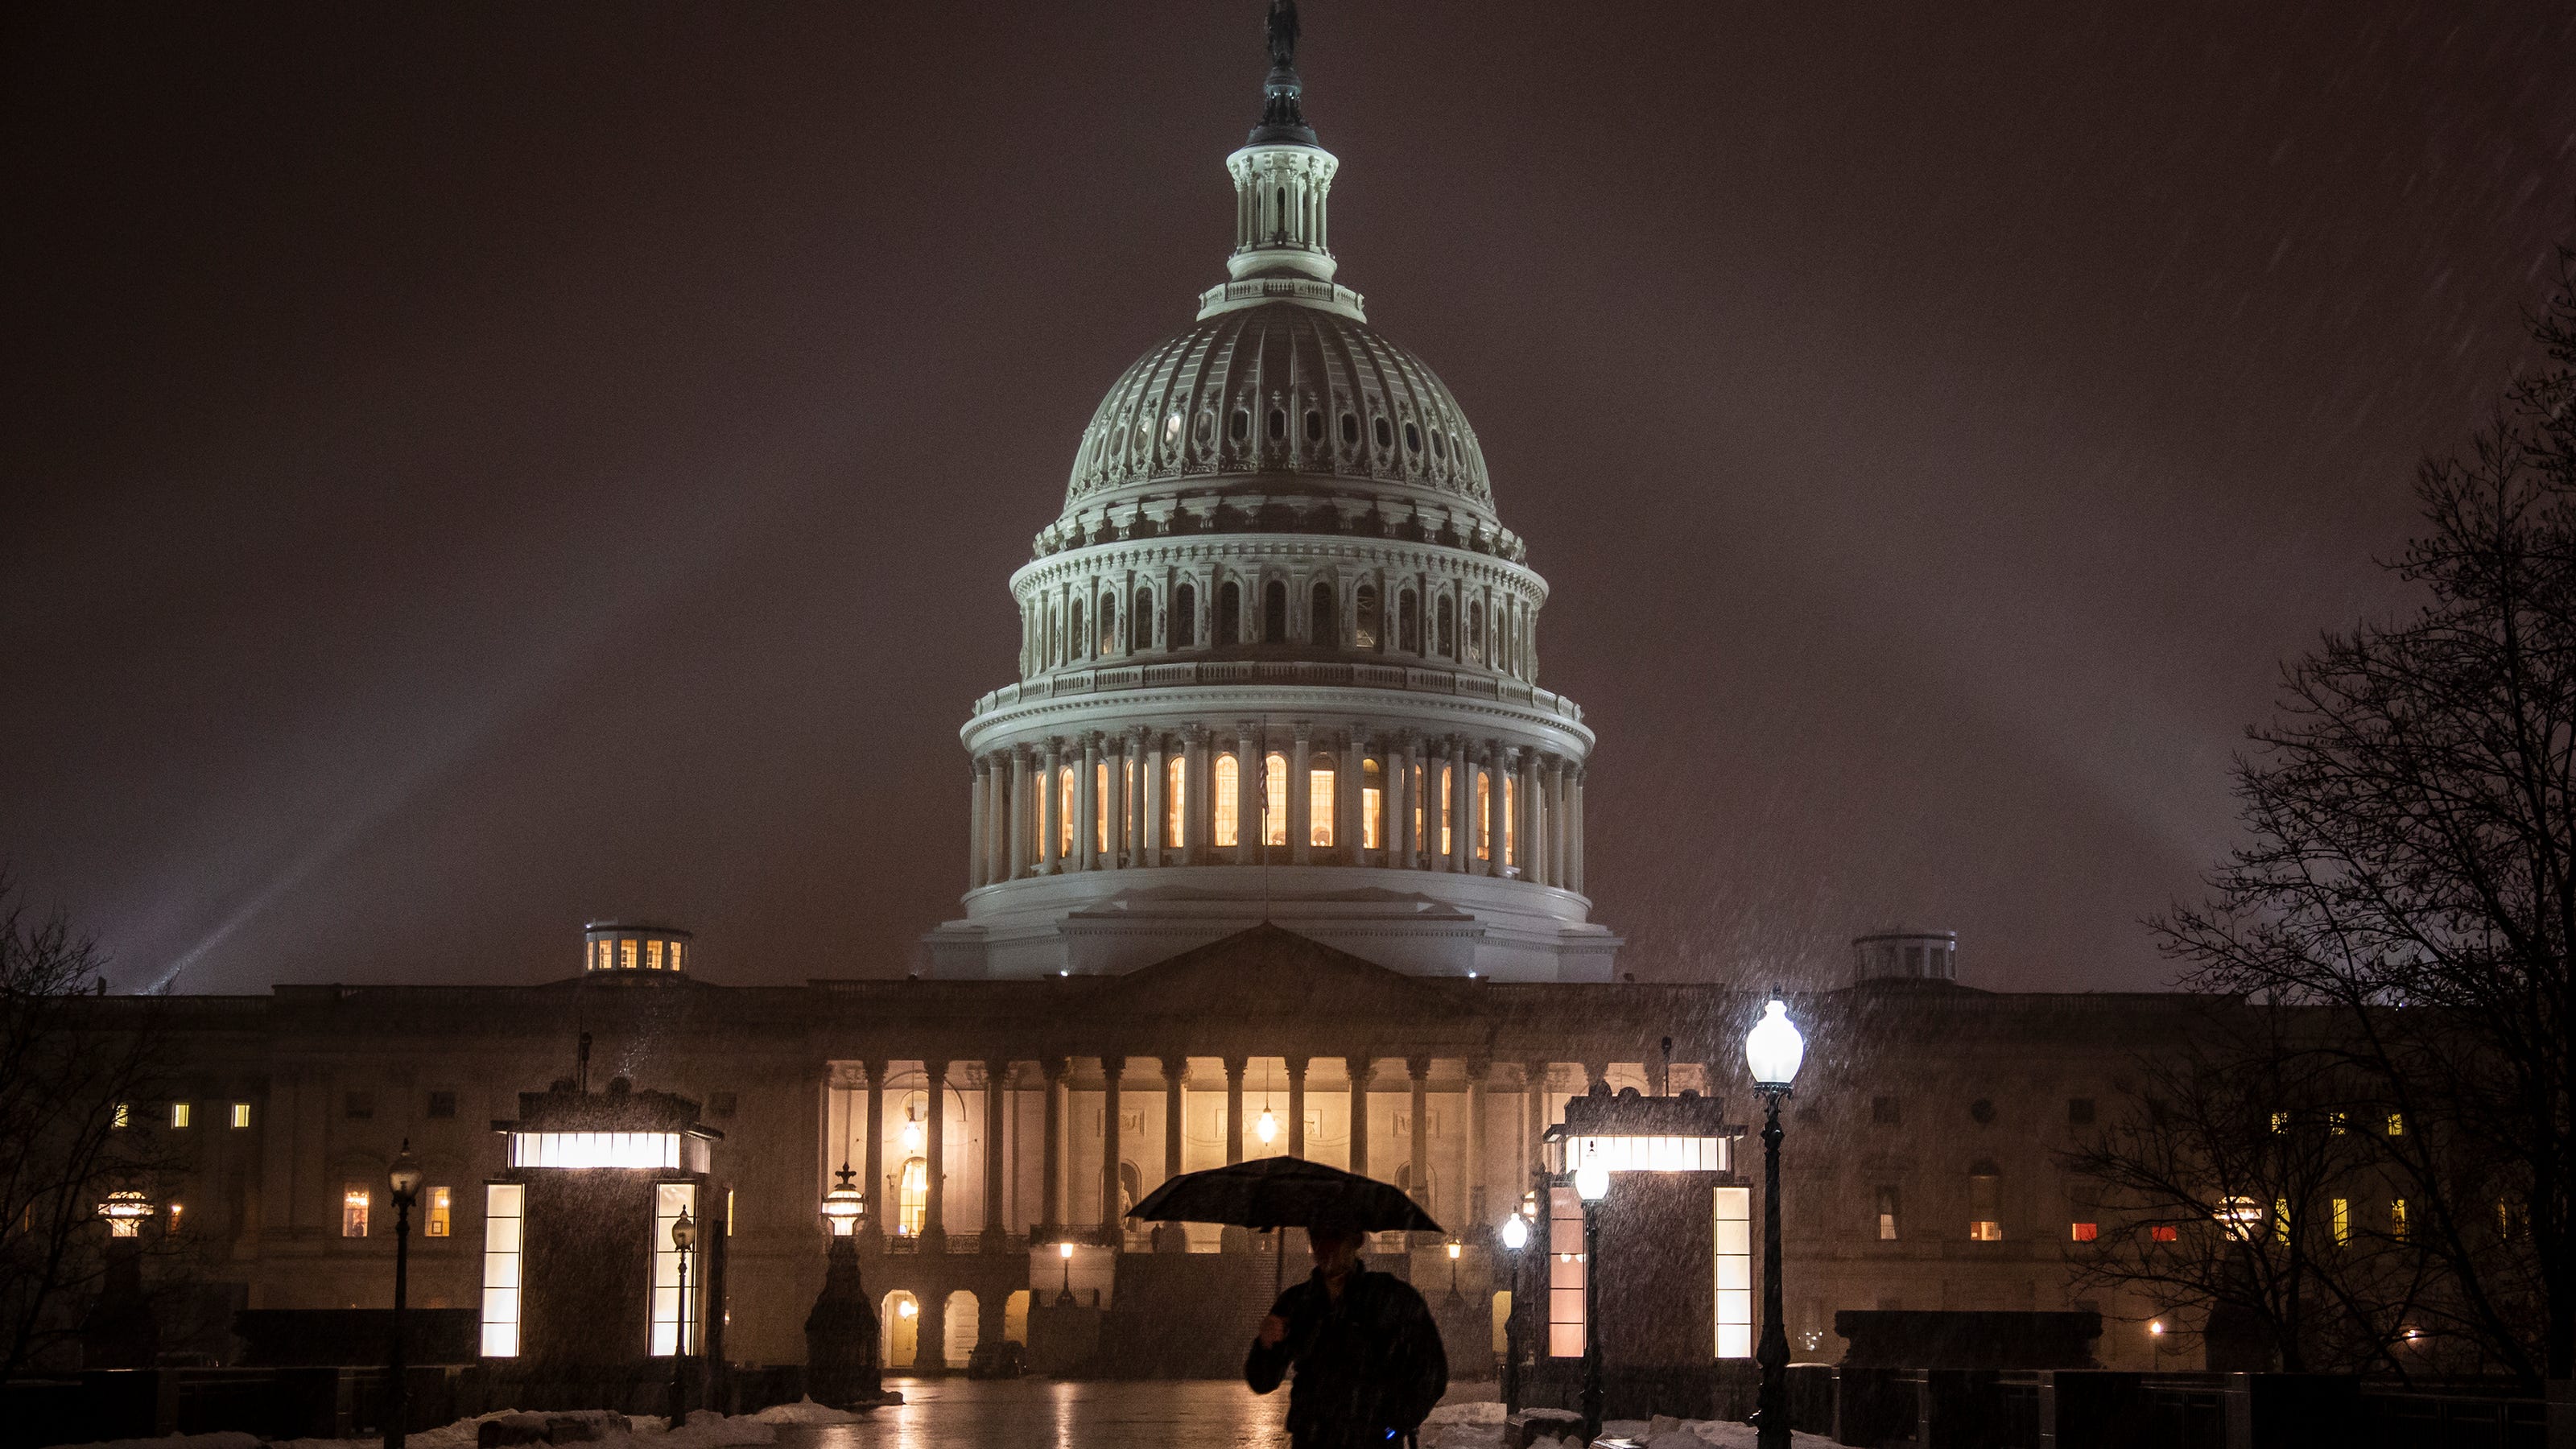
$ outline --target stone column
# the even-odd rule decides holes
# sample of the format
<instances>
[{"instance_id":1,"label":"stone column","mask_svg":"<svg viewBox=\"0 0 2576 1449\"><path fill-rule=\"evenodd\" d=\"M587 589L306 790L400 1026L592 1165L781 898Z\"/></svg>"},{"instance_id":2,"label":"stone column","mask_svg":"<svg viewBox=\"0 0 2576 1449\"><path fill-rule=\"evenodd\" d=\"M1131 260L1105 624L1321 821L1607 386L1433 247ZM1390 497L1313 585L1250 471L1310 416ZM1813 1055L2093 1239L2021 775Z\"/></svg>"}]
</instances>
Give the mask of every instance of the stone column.
<instances>
[{"instance_id":1,"label":"stone column","mask_svg":"<svg viewBox=\"0 0 2576 1449\"><path fill-rule=\"evenodd\" d=\"M928 1084L925 1137L926 1194L921 1237L924 1253L939 1253L945 1250L944 1206L946 1129L947 1123L944 1107L948 1061L926 1061L925 1065Z\"/></svg>"},{"instance_id":2,"label":"stone column","mask_svg":"<svg viewBox=\"0 0 2576 1449\"><path fill-rule=\"evenodd\" d=\"M1292 864L1311 864L1311 783L1310 724L1298 720L1293 726L1292 745L1286 777L1286 787L1290 797L1286 804L1287 832Z\"/></svg>"},{"instance_id":3,"label":"stone column","mask_svg":"<svg viewBox=\"0 0 2576 1449\"><path fill-rule=\"evenodd\" d=\"M1115 1251L1123 1245L1124 1232L1120 1201L1121 1187L1119 1168L1122 1161L1121 1134L1121 1082L1126 1059L1122 1056L1104 1056L1100 1058L1104 1076L1104 1095L1101 1244Z\"/></svg>"},{"instance_id":4,"label":"stone column","mask_svg":"<svg viewBox=\"0 0 2576 1449\"><path fill-rule=\"evenodd\" d=\"M1163 1056L1160 1061L1165 1087L1164 1171L1166 1180L1179 1176L1184 1171L1186 1055ZM1167 1253L1187 1252L1187 1234L1185 1228L1173 1225L1159 1229L1158 1250Z\"/></svg>"},{"instance_id":5,"label":"stone column","mask_svg":"<svg viewBox=\"0 0 2576 1449\"><path fill-rule=\"evenodd\" d=\"M1353 866L1366 864L1365 775L1369 741L1366 729L1354 726L1346 735L1342 763L1336 779L1336 848L1340 860ZM1382 813L1385 799L1382 779L1380 802ZM1384 843L1381 820L1381 849Z\"/></svg>"},{"instance_id":6,"label":"stone column","mask_svg":"<svg viewBox=\"0 0 2576 1449\"><path fill-rule=\"evenodd\" d=\"M1456 832L1443 830L1443 822L1452 818L1458 746L1455 736L1440 740L1425 762L1423 829L1425 855L1433 872L1446 873L1454 868Z\"/></svg>"},{"instance_id":7,"label":"stone column","mask_svg":"<svg viewBox=\"0 0 2576 1449\"><path fill-rule=\"evenodd\" d=\"M1064 828L1061 791L1062 741L1051 737L1045 743L1043 758L1044 779L1041 791L1042 812L1040 816L1040 874L1055 874L1060 870Z\"/></svg>"},{"instance_id":8,"label":"stone column","mask_svg":"<svg viewBox=\"0 0 2576 1449\"><path fill-rule=\"evenodd\" d=\"M1471 1059L1466 1063L1467 1085L1464 1095L1464 1141L1461 1166L1467 1221L1480 1226L1494 1222L1487 1205L1487 1132L1488 1112L1487 1081L1491 1072L1491 1062Z\"/></svg>"},{"instance_id":9,"label":"stone column","mask_svg":"<svg viewBox=\"0 0 2576 1449\"><path fill-rule=\"evenodd\" d=\"M1084 737L1081 770L1076 789L1077 810L1073 858L1078 869L1089 871L1100 869L1099 839L1104 805L1099 788L1102 760L1102 736L1097 732L1088 732Z\"/></svg>"},{"instance_id":10,"label":"stone column","mask_svg":"<svg viewBox=\"0 0 2576 1449\"><path fill-rule=\"evenodd\" d=\"M1515 798L1513 824L1513 863L1524 879L1537 879L1540 875L1536 863L1541 853L1537 825L1536 785L1537 777L1536 754L1534 750L1514 749L1513 773Z\"/></svg>"},{"instance_id":11,"label":"stone column","mask_svg":"<svg viewBox=\"0 0 2576 1449\"><path fill-rule=\"evenodd\" d=\"M1363 1054L1344 1057L1350 1081L1350 1171L1364 1176L1369 1174L1368 1129L1368 1088L1372 1070L1372 1059Z\"/></svg>"},{"instance_id":12,"label":"stone column","mask_svg":"<svg viewBox=\"0 0 2576 1449\"><path fill-rule=\"evenodd\" d=\"M1409 1159L1411 1196L1428 1210L1432 1196L1429 1185L1429 1146L1430 1126L1428 1116L1427 1080L1430 1066L1428 1057L1414 1056L1405 1060L1410 1090L1411 1131L1409 1135Z\"/></svg>"},{"instance_id":13,"label":"stone column","mask_svg":"<svg viewBox=\"0 0 2576 1449\"><path fill-rule=\"evenodd\" d=\"M1233 1165L1244 1161L1244 1114L1243 1110L1244 1080L1247 1064L1247 1058L1237 1056L1222 1059L1226 1083L1226 1123L1227 1165Z\"/></svg>"},{"instance_id":14,"label":"stone column","mask_svg":"<svg viewBox=\"0 0 2576 1449\"><path fill-rule=\"evenodd\" d=\"M1031 819L1031 797L1029 793L1030 764L1026 747L1014 745L1010 751L1011 777L1007 804L1009 867L1003 878L1016 878L1026 873L1032 857L1028 838Z\"/></svg>"},{"instance_id":15,"label":"stone column","mask_svg":"<svg viewBox=\"0 0 2576 1449\"><path fill-rule=\"evenodd\" d=\"M1301 1056L1291 1056L1285 1059L1288 1078L1289 1126L1289 1156L1302 1158L1306 1156L1304 1099L1308 1059Z\"/></svg>"},{"instance_id":16,"label":"stone column","mask_svg":"<svg viewBox=\"0 0 2576 1449\"><path fill-rule=\"evenodd\" d=\"M1255 726L1249 722L1239 722L1238 727L1238 785L1236 806L1238 823L1236 863L1248 865L1259 861L1266 833L1267 811L1262 807L1266 787L1266 762L1259 748Z\"/></svg>"},{"instance_id":17,"label":"stone column","mask_svg":"<svg viewBox=\"0 0 2576 1449\"><path fill-rule=\"evenodd\" d=\"M1181 863L1186 866L1200 865L1205 858L1209 833L1211 772L1207 731L1202 725L1191 724L1185 730L1184 831Z\"/></svg>"},{"instance_id":18,"label":"stone column","mask_svg":"<svg viewBox=\"0 0 2576 1449\"><path fill-rule=\"evenodd\" d=\"M1505 796L1517 793L1517 787L1507 785L1517 768L1517 750L1488 742L1486 749L1485 777L1487 781L1486 856L1484 875L1499 878L1505 876L1508 863L1507 839L1512 829L1509 820L1511 802Z\"/></svg>"},{"instance_id":19,"label":"stone column","mask_svg":"<svg viewBox=\"0 0 2576 1449\"><path fill-rule=\"evenodd\" d=\"M986 872L987 818L991 769L986 761L978 759L970 763L969 886L971 890L987 883Z\"/></svg>"},{"instance_id":20,"label":"stone column","mask_svg":"<svg viewBox=\"0 0 2576 1449\"><path fill-rule=\"evenodd\" d=\"M1451 774L1452 820L1452 845L1451 869L1461 874L1474 873L1477 834L1479 827L1474 808L1475 747L1463 737L1451 737L1450 752L1454 767Z\"/></svg>"},{"instance_id":21,"label":"stone column","mask_svg":"<svg viewBox=\"0 0 2576 1449\"><path fill-rule=\"evenodd\" d=\"M1579 893L1584 891L1586 878L1585 853L1584 779L1588 767L1578 767L1572 771L1572 798L1568 813L1568 824L1572 840L1568 878L1569 887Z\"/></svg>"},{"instance_id":22,"label":"stone column","mask_svg":"<svg viewBox=\"0 0 2576 1449\"><path fill-rule=\"evenodd\" d=\"M1146 750L1146 732L1142 726L1130 728L1125 743L1122 782L1125 798L1121 816L1121 833L1118 864L1125 868L1137 868L1149 864L1146 855L1148 813L1146 807L1148 768Z\"/></svg>"},{"instance_id":23,"label":"stone column","mask_svg":"<svg viewBox=\"0 0 2576 1449\"><path fill-rule=\"evenodd\" d=\"M880 1246L885 1235L886 1205L896 1199L890 1190L883 1169L883 1104L886 1063L880 1059L860 1063L866 1085L868 1104L865 1120L863 1189L869 1196L864 1230Z\"/></svg>"},{"instance_id":24,"label":"stone column","mask_svg":"<svg viewBox=\"0 0 2576 1449\"><path fill-rule=\"evenodd\" d=\"M1139 837L1141 849L1135 864L1149 867L1162 865L1165 845L1165 820L1169 809L1166 797L1167 768L1164 738L1158 733L1153 736L1143 758L1142 803Z\"/></svg>"},{"instance_id":25,"label":"stone column","mask_svg":"<svg viewBox=\"0 0 2576 1449\"><path fill-rule=\"evenodd\" d=\"M1415 732L1405 731L1400 737L1400 748L1390 752L1389 764L1394 780L1390 796L1393 825L1391 836L1395 849L1388 864L1404 869L1416 869L1419 862L1419 840L1413 817L1419 806L1420 788L1415 777L1420 762L1420 738Z\"/></svg>"},{"instance_id":26,"label":"stone column","mask_svg":"<svg viewBox=\"0 0 2576 1449\"><path fill-rule=\"evenodd\" d=\"M1543 834L1545 846L1541 859L1544 883L1553 886L1563 884L1563 762L1561 757L1550 757L1545 765L1543 792Z\"/></svg>"},{"instance_id":27,"label":"stone column","mask_svg":"<svg viewBox=\"0 0 2576 1449\"><path fill-rule=\"evenodd\" d=\"M1009 1061L989 1060L984 1063L984 1129L983 1133L984 1201L980 1233L983 1252L1002 1252L1008 1233L1008 1217L1005 1204L1005 1169L1008 1159L1004 1146Z\"/></svg>"},{"instance_id":28,"label":"stone column","mask_svg":"<svg viewBox=\"0 0 2576 1449\"><path fill-rule=\"evenodd\" d=\"M1034 1236L1051 1242L1061 1240L1065 1234L1063 1180L1064 1110L1069 1061L1061 1056L1041 1059L1041 1069L1045 1085L1042 1156L1041 1223Z\"/></svg>"}]
</instances>

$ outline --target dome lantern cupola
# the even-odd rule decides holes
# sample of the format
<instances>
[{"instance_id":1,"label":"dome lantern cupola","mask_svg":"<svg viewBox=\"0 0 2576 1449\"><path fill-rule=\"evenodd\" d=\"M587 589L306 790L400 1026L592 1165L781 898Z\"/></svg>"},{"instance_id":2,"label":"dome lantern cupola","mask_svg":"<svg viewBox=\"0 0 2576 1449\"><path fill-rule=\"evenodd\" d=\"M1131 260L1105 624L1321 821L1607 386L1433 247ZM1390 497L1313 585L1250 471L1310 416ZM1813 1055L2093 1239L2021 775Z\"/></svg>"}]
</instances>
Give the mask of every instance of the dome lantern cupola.
<instances>
[{"instance_id":1,"label":"dome lantern cupola","mask_svg":"<svg viewBox=\"0 0 2576 1449\"><path fill-rule=\"evenodd\" d=\"M1360 295L1332 283L1337 265L1327 245L1326 206L1339 159L1320 147L1302 112L1302 82L1293 65L1298 26L1294 0L1274 0L1269 18L1268 45L1272 65L1265 82L1263 115L1243 146L1226 159L1236 192L1236 241L1228 262L1229 282L1202 294L1199 318L1277 300L1291 300L1365 321Z\"/></svg>"}]
</instances>

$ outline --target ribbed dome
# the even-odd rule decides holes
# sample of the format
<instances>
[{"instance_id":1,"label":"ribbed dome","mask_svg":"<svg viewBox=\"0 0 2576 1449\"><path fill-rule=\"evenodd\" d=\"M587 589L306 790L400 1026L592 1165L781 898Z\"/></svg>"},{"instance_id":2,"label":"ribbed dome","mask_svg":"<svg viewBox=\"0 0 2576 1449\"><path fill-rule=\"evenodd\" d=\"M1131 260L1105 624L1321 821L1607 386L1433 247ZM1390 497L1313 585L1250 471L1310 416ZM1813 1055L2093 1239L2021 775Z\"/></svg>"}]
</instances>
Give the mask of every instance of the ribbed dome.
<instances>
[{"instance_id":1,"label":"ribbed dome","mask_svg":"<svg viewBox=\"0 0 2576 1449\"><path fill-rule=\"evenodd\" d=\"M1491 517L1492 497L1479 446L1453 396L1427 366L1356 318L1290 301L1222 311L1150 350L1117 380L1083 435L1068 487L1067 511L1115 495L1214 482L1230 476L1289 474L1361 484L1372 494L1422 492Z\"/></svg>"}]
</instances>

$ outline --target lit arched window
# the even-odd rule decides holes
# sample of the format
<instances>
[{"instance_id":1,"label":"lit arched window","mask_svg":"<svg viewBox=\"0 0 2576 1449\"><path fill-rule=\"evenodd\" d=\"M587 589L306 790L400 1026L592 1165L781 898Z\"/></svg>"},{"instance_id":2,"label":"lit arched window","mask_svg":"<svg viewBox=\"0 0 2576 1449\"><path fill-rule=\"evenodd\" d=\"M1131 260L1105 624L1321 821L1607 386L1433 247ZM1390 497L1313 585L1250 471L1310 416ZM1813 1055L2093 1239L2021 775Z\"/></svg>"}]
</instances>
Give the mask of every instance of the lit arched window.
<instances>
[{"instance_id":1,"label":"lit arched window","mask_svg":"<svg viewBox=\"0 0 2576 1449\"><path fill-rule=\"evenodd\" d=\"M1069 857L1074 851L1076 812L1078 804L1076 771L1071 765L1059 768L1059 858Z\"/></svg>"},{"instance_id":2,"label":"lit arched window","mask_svg":"<svg viewBox=\"0 0 2576 1449\"><path fill-rule=\"evenodd\" d=\"M1176 753L1167 758L1165 770L1166 811L1165 834L1167 847L1180 848L1187 844L1185 831L1187 782L1187 762L1184 755Z\"/></svg>"},{"instance_id":3,"label":"lit arched window","mask_svg":"<svg viewBox=\"0 0 2576 1449\"><path fill-rule=\"evenodd\" d=\"M924 1158L915 1157L905 1160L900 1171L898 1197L899 1213L897 1232L901 1237L916 1237L921 1233L925 1220L927 1192L927 1167Z\"/></svg>"},{"instance_id":4,"label":"lit arched window","mask_svg":"<svg viewBox=\"0 0 2576 1449\"><path fill-rule=\"evenodd\" d=\"M1355 648L1365 651L1376 651L1380 642L1379 596L1374 585L1362 584L1358 589L1356 598L1357 618L1354 639Z\"/></svg>"},{"instance_id":5,"label":"lit arched window","mask_svg":"<svg viewBox=\"0 0 2576 1449\"><path fill-rule=\"evenodd\" d=\"M1109 764L1104 758L1096 768L1095 791L1093 815L1097 850L1105 852L1109 849Z\"/></svg>"},{"instance_id":6,"label":"lit arched window","mask_svg":"<svg viewBox=\"0 0 2576 1449\"><path fill-rule=\"evenodd\" d=\"M1189 583L1183 583L1176 589L1166 627L1166 637L1169 648L1176 651L1196 644L1198 626L1195 587Z\"/></svg>"},{"instance_id":7,"label":"lit arched window","mask_svg":"<svg viewBox=\"0 0 2576 1449\"><path fill-rule=\"evenodd\" d=\"M1474 841L1476 858L1481 860L1490 859L1492 801L1491 796L1491 775L1479 768L1475 773L1475 837Z\"/></svg>"},{"instance_id":8,"label":"lit arched window","mask_svg":"<svg viewBox=\"0 0 2576 1449\"><path fill-rule=\"evenodd\" d=\"M1310 770L1309 804L1310 826L1310 845L1316 847L1331 847L1335 842L1336 773L1332 765L1319 761Z\"/></svg>"},{"instance_id":9,"label":"lit arched window","mask_svg":"<svg viewBox=\"0 0 2576 1449\"><path fill-rule=\"evenodd\" d=\"M1265 757L1261 806L1263 845L1288 845L1287 820L1289 798L1288 763L1283 753L1271 752Z\"/></svg>"},{"instance_id":10,"label":"lit arched window","mask_svg":"<svg viewBox=\"0 0 2576 1449\"><path fill-rule=\"evenodd\" d=\"M1335 647L1338 642L1338 621L1335 608L1334 590L1330 583L1318 582L1313 586L1311 600L1310 634L1314 644L1328 648Z\"/></svg>"},{"instance_id":11,"label":"lit arched window","mask_svg":"<svg viewBox=\"0 0 2576 1449\"><path fill-rule=\"evenodd\" d=\"M1434 653L1443 658L1454 658L1455 624L1455 601L1451 596L1443 595L1438 602ZM1077 604L1077 631L1079 619L1079 608Z\"/></svg>"},{"instance_id":12,"label":"lit arched window","mask_svg":"<svg viewBox=\"0 0 2576 1449\"><path fill-rule=\"evenodd\" d=\"M1083 647L1084 631L1084 609L1081 601L1075 601L1071 606L1068 633L1068 646L1073 652L1073 657L1078 658Z\"/></svg>"},{"instance_id":13,"label":"lit arched window","mask_svg":"<svg viewBox=\"0 0 2576 1449\"><path fill-rule=\"evenodd\" d=\"M1140 587L1135 592L1130 616L1131 652L1144 652L1153 646L1154 619L1153 597L1150 588Z\"/></svg>"},{"instance_id":14,"label":"lit arched window","mask_svg":"<svg viewBox=\"0 0 2576 1449\"><path fill-rule=\"evenodd\" d=\"M1383 774L1380 762L1368 759L1363 765L1362 810L1362 849L1383 849Z\"/></svg>"},{"instance_id":15,"label":"lit arched window","mask_svg":"<svg viewBox=\"0 0 2576 1449\"><path fill-rule=\"evenodd\" d=\"M1273 644L1285 643L1288 639L1288 605L1286 584L1273 579L1265 588L1263 610L1263 642Z\"/></svg>"},{"instance_id":16,"label":"lit arched window","mask_svg":"<svg viewBox=\"0 0 2576 1449\"><path fill-rule=\"evenodd\" d=\"M1241 642L1241 586L1237 581L1227 580L1220 588L1214 643L1219 646L1231 645Z\"/></svg>"},{"instance_id":17,"label":"lit arched window","mask_svg":"<svg viewBox=\"0 0 2576 1449\"><path fill-rule=\"evenodd\" d=\"M1220 848L1232 848L1238 845L1240 836L1239 805L1240 793L1240 767L1233 754L1220 754L1214 763L1213 806L1213 844Z\"/></svg>"},{"instance_id":18,"label":"lit arched window","mask_svg":"<svg viewBox=\"0 0 2576 1449\"><path fill-rule=\"evenodd\" d=\"M1479 664L1484 661L1484 649L1483 612L1479 604L1471 601L1467 607L1466 616L1466 663Z\"/></svg>"},{"instance_id":19,"label":"lit arched window","mask_svg":"<svg viewBox=\"0 0 2576 1449\"><path fill-rule=\"evenodd\" d=\"M1516 779L1507 773L1502 778L1502 791L1504 860L1508 864L1519 864L1516 847Z\"/></svg>"},{"instance_id":20,"label":"lit arched window","mask_svg":"<svg viewBox=\"0 0 2576 1449\"><path fill-rule=\"evenodd\" d=\"M1421 654L1421 633L1417 595L1409 589L1399 595L1398 615L1399 619L1398 646L1404 653Z\"/></svg>"},{"instance_id":21,"label":"lit arched window","mask_svg":"<svg viewBox=\"0 0 2576 1449\"><path fill-rule=\"evenodd\" d=\"M1453 829L1453 793L1451 787L1451 766L1442 763L1438 771L1438 797L1440 853L1444 856L1454 854Z\"/></svg>"}]
</instances>

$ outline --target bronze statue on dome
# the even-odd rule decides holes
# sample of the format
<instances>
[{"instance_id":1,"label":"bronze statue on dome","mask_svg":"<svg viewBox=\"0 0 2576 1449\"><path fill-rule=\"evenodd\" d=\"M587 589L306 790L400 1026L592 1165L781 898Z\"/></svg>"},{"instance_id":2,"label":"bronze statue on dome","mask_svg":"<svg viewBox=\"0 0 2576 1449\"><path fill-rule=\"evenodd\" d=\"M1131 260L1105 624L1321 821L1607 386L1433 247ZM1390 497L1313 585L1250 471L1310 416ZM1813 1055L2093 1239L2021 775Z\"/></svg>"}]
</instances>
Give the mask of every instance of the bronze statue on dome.
<instances>
[{"instance_id":1,"label":"bronze statue on dome","mask_svg":"<svg viewBox=\"0 0 2576 1449\"><path fill-rule=\"evenodd\" d=\"M1267 19L1267 45L1274 69L1293 69L1295 52L1300 30L1295 0L1272 0Z\"/></svg>"}]
</instances>

